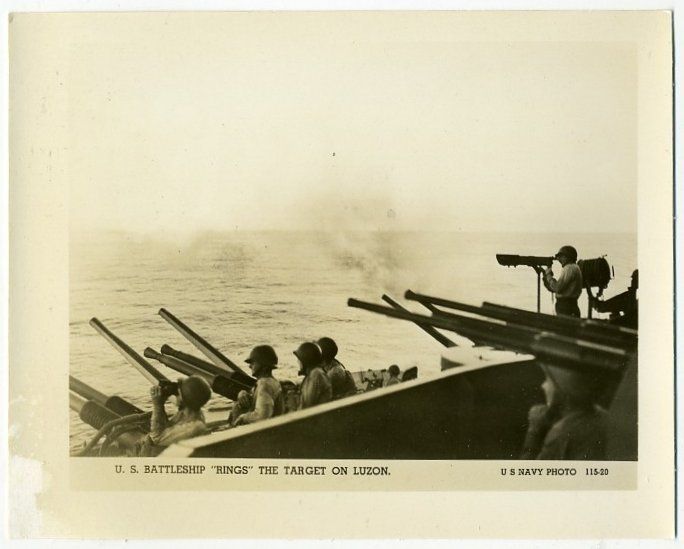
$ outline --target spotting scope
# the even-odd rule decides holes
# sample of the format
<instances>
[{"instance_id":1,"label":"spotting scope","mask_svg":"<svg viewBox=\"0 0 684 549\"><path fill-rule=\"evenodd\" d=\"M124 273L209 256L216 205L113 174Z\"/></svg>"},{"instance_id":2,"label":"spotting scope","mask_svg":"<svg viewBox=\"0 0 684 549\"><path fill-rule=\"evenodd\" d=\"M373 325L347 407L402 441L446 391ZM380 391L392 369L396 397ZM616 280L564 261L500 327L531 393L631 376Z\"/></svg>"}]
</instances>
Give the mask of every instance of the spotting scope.
<instances>
[{"instance_id":1,"label":"spotting scope","mask_svg":"<svg viewBox=\"0 0 684 549\"><path fill-rule=\"evenodd\" d=\"M544 266L549 267L553 264L554 257L534 256L527 256L508 254L496 254L496 259L500 265L509 267L526 266L534 267L539 266Z\"/></svg>"}]
</instances>

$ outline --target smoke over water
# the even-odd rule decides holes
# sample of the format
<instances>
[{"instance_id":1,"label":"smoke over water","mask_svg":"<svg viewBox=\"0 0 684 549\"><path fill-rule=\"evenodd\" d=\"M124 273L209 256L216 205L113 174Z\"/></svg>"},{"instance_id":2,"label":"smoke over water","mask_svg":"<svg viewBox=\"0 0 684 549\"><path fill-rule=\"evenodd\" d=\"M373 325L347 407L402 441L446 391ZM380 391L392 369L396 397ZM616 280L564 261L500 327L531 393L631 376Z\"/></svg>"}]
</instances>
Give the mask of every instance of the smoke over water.
<instances>
[{"instance_id":1,"label":"smoke over water","mask_svg":"<svg viewBox=\"0 0 684 549\"><path fill-rule=\"evenodd\" d=\"M406 249L401 246L401 240L397 238L395 233L389 232L373 232L369 233L355 232L339 232L326 235L326 250L335 266L341 269L356 271L360 273L366 286L380 292L402 293L407 288L416 284L419 278L417 274L409 276L411 260L410 255Z\"/></svg>"},{"instance_id":2,"label":"smoke over water","mask_svg":"<svg viewBox=\"0 0 684 549\"><path fill-rule=\"evenodd\" d=\"M495 254L499 252L531 252L550 249L568 241L568 235L492 233L414 232L367 225L364 233L362 217L358 230L339 224L338 230L204 233L191 241L179 243L121 234L104 234L90 240L71 241L70 306L70 373L104 393L121 395L143 409L149 406L148 383L87 324L94 315L140 353L147 345L157 349L165 343L189 353L197 351L156 313L163 306L170 310L228 356L240 364L255 344L273 344L279 356L278 379L297 380L298 365L292 352L302 342L328 335L337 341L344 364L352 370L379 369L395 363L403 369L419 364L421 378L439 371L440 345L414 325L347 307L349 296L379 303L383 291L390 294L409 309L424 313L421 305L402 299L406 289L476 304L487 301L533 310L536 306L536 278L531 268L507 269L497 264ZM572 242L588 258L607 252L617 275L606 292L606 299L625 290L636 263L636 239L634 235L586 235L574 235ZM76 441L92 431L73 413L71 435ZM542 293L542 312L551 313L554 308L548 292ZM177 373L159 366L172 379Z\"/></svg>"},{"instance_id":3,"label":"smoke over water","mask_svg":"<svg viewBox=\"0 0 684 549\"><path fill-rule=\"evenodd\" d=\"M322 230L317 241L322 251L336 268L357 272L361 275L365 285L379 292L403 293L404 290L421 282L423 278L416 269L411 269L411 265L416 259L416 250L406 247L406 239L400 238L402 221L400 209L395 205L391 196L381 196L369 197L365 195L363 200L336 196L319 197L311 208L313 218L317 220L318 229ZM335 204L334 208L323 211L319 204Z\"/></svg>"}]
</instances>

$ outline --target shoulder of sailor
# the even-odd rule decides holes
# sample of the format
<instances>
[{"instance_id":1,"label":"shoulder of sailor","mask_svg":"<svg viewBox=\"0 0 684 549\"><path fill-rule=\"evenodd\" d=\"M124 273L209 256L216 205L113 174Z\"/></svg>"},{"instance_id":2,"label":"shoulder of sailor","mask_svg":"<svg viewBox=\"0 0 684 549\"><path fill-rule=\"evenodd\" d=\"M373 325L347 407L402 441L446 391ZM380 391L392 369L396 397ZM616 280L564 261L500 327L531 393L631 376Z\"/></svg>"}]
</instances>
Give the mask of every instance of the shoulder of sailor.
<instances>
[{"instance_id":1,"label":"shoulder of sailor","mask_svg":"<svg viewBox=\"0 0 684 549\"><path fill-rule=\"evenodd\" d=\"M191 419L187 417L185 421L180 421L173 425L169 426L161 433L157 436L149 438L156 444L166 446L183 439L190 438L208 433L209 430L205 423L203 418L196 417Z\"/></svg>"},{"instance_id":2,"label":"shoulder of sailor","mask_svg":"<svg viewBox=\"0 0 684 549\"><path fill-rule=\"evenodd\" d=\"M529 409L528 416L528 421L530 424L538 422L542 420L547 416L549 409L548 405L544 404L536 404Z\"/></svg>"},{"instance_id":3,"label":"shoulder of sailor","mask_svg":"<svg viewBox=\"0 0 684 549\"><path fill-rule=\"evenodd\" d=\"M204 421L199 419L196 419L175 426L178 431L179 438L190 438L201 435L209 433L209 430Z\"/></svg>"},{"instance_id":4,"label":"shoulder of sailor","mask_svg":"<svg viewBox=\"0 0 684 549\"><path fill-rule=\"evenodd\" d=\"M191 423L193 432L196 435L208 433L210 431L205 421L204 417L197 419Z\"/></svg>"},{"instance_id":5,"label":"shoulder of sailor","mask_svg":"<svg viewBox=\"0 0 684 549\"><path fill-rule=\"evenodd\" d=\"M191 424L195 422L203 423L205 422L205 418L204 414L201 410L196 413L192 413L186 408L181 410L180 410L173 416L169 422L170 426L176 425L180 425Z\"/></svg>"},{"instance_id":6,"label":"shoulder of sailor","mask_svg":"<svg viewBox=\"0 0 684 549\"><path fill-rule=\"evenodd\" d=\"M334 362L331 366L327 372L329 376L332 375L344 375L344 374L346 370L342 364L338 362Z\"/></svg>"},{"instance_id":7,"label":"shoulder of sailor","mask_svg":"<svg viewBox=\"0 0 684 549\"><path fill-rule=\"evenodd\" d=\"M254 386L251 391L253 397L257 397L260 393L268 390L267 378L258 378Z\"/></svg>"},{"instance_id":8,"label":"shoulder of sailor","mask_svg":"<svg viewBox=\"0 0 684 549\"><path fill-rule=\"evenodd\" d=\"M315 380L326 379L327 379L327 376L325 372L322 367L315 367L310 373L311 378Z\"/></svg>"},{"instance_id":9,"label":"shoulder of sailor","mask_svg":"<svg viewBox=\"0 0 684 549\"><path fill-rule=\"evenodd\" d=\"M607 421L608 414L607 411L598 405L594 405L591 409L580 411L570 414L564 418L566 426L573 426L577 425L581 426L592 425L599 425Z\"/></svg>"},{"instance_id":10,"label":"shoulder of sailor","mask_svg":"<svg viewBox=\"0 0 684 549\"><path fill-rule=\"evenodd\" d=\"M607 417L607 412L598 406L593 410L573 412L559 419L553 426L549 434L550 438L557 437L562 437L581 438L588 435L593 437L593 433L599 433L604 431L606 427Z\"/></svg>"},{"instance_id":11,"label":"shoulder of sailor","mask_svg":"<svg viewBox=\"0 0 684 549\"><path fill-rule=\"evenodd\" d=\"M328 374L327 375L321 367L316 367L310 374L311 378L311 382L317 386L330 385L330 380Z\"/></svg>"},{"instance_id":12,"label":"shoulder of sailor","mask_svg":"<svg viewBox=\"0 0 684 549\"><path fill-rule=\"evenodd\" d=\"M282 387L279 381L272 377L267 377L265 378L260 378L257 384L260 390L268 392L271 396L275 397L282 392Z\"/></svg>"},{"instance_id":13,"label":"shoulder of sailor","mask_svg":"<svg viewBox=\"0 0 684 549\"><path fill-rule=\"evenodd\" d=\"M576 263L569 263L563 267L562 271L567 274L573 276L581 276L581 270L578 264Z\"/></svg>"}]
</instances>

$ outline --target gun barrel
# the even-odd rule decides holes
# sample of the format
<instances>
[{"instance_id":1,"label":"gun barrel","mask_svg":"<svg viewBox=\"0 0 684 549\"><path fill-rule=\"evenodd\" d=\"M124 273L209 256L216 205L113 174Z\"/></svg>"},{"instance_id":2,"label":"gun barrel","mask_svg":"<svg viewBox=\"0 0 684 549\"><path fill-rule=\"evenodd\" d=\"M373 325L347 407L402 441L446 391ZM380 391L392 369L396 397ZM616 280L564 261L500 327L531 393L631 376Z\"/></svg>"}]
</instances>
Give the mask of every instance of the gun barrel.
<instances>
[{"instance_id":1,"label":"gun barrel","mask_svg":"<svg viewBox=\"0 0 684 549\"><path fill-rule=\"evenodd\" d=\"M217 366L238 372L248 378L252 378L248 374L204 339L176 317L165 308L161 308L158 313L163 318L182 335Z\"/></svg>"},{"instance_id":2,"label":"gun barrel","mask_svg":"<svg viewBox=\"0 0 684 549\"><path fill-rule=\"evenodd\" d=\"M513 324L528 327L532 329L557 332L559 334L607 345L619 347L633 347L637 341L632 337L611 329L605 331L602 324L594 322L589 323L572 321L568 322L561 317L529 312L523 314L497 306L479 307L438 297L419 294L408 290L405 295L406 298L431 306L435 305L466 312L502 321L508 324ZM448 316L454 314L432 307L433 313Z\"/></svg>"},{"instance_id":3,"label":"gun barrel","mask_svg":"<svg viewBox=\"0 0 684 549\"><path fill-rule=\"evenodd\" d=\"M89 400L84 398L73 391L70 391L69 398L69 405L71 410L77 413L82 421L95 429L100 430L110 422L121 419L121 415L109 409L105 406L93 400ZM117 437L117 442L123 447L129 450L133 450L138 444L145 434L145 429L138 425L134 430L130 430L122 433Z\"/></svg>"},{"instance_id":4,"label":"gun barrel","mask_svg":"<svg viewBox=\"0 0 684 549\"><path fill-rule=\"evenodd\" d=\"M638 331L633 329L615 325L590 319L584 319L567 316L558 316L540 313L507 306L484 302L482 306L484 310L494 312L498 311L508 315L517 322L526 322L532 319L537 319L542 321L551 329L569 329L581 327L596 333L607 334L617 337L627 342L637 343L638 335Z\"/></svg>"},{"instance_id":5,"label":"gun barrel","mask_svg":"<svg viewBox=\"0 0 684 549\"><path fill-rule=\"evenodd\" d=\"M88 401L88 400L74 391L70 389L69 396L69 403L70 409L79 415L83 407Z\"/></svg>"},{"instance_id":6,"label":"gun barrel","mask_svg":"<svg viewBox=\"0 0 684 549\"><path fill-rule=\"evenodd\" d=\"M249 390L250 388L232 379L232 372L227 372L224 374L214 375L176 357L159 353L148 347L145 350L145 356L159 361L171 368L186 375L197 375L205 379L215 393L230 399L235 401L240 390Z\"/></svg>"},{"instance_id":7,"label":"gun barrel","mask_svg":"<svg viewBox=\"0 0 684 549\"><path fill-rule=\"evenodd\" d=\"M70 391L69 405L71 410L77 413L82 421L87 424L96 429L100 429L108 422L119 418L120 416L114 412L108 409L101 404L93 400L86 399L74 392Z\"/></svg>"},{"instance_id":8,"label":"gun barrel","mask_svg":"<svg viewBox=\"0 0 684 549\"><path fill-rule=\"evenodd\" d=\"M507 328L507 330L492 330L493 324L484 320L465 317L457 317L427 316L394 309L358 300L352 298L347 301L349 306L362 309L392 317L451 331L473 340L484 341L493 346L502 346L518 352L528 353L533 337L532 333L526 330L498 325L499 328ZM484 333L487 337L483 338Z\"/></svg>"},{"instance_id":9,"label":"gun barrel","mask_svg":"<svg viewBox=\"0 0 684 549\"><path fill-rule=\"evenodd\" d=\"M176 358L207 372L215 376L223 376L231 379L233 383L240 384L242 389L249 390L255 385L255 378L233 371L227 371L226 369L218 367L214 364L203 360L190 354L177 350L165 343L160 349L162 354Z\"/></svg>"},{"instance_id":10,"label":"gun barrel","mask_svg":"<svg viewBox=\"0 0 684 549\"><path fill-rule=\"evenodd\" d=\"M71 391L87 400L92 400L121 416L132 414L142 413L143 411L134 405L122 398L116 395L109 396L100 392L71 375L69 377L69 387Z\"/></svg>"},{"instance_id":11,"label":"gun barrel","mask_svg":"<svg viewBox=\"0 0 684 549\"><path fill-rule=\"evenodd\" d=\"M452 340L439 332L433 327L417 323L415 324L431 336L445 347L449 348L457 346ZM407 312L410 312L387 294L383 294L382 299L393 307L394 309Z\"/></svg>"},{"instance_id":12,"label":"gun barrel","mask_svg":"<svg viewBox=\"0 0 684 549\"><path fill-rule=\"evenodd\" d=\"M144 357L151 359L156 360L170 368L186 376L198 375L210 383L213 376L206 372L174 357L168 356L160 353L149 347L144 349Z\"/></svg>"},{"instance_id":13,"label":"gun barrel","mask_svg":"<svg viewBox=\"0 0 684 549\"><path fill-rule=\"evenodd\" d=\"M116 395L111 395L104 403L105 407L121 416L143 413L143 410L122 398Z\"/></svg>"},{"instance_id":14,"label":"gun barrel","mask_svg":"<svg viewBox=\"0 0 684 549\"><path fill-rule=\"evenodd\" d=\"M434 313L445 313L434 306L441 306L459 310L466 312L478 314L482 314L481 308L479 307L467 304L438 297L430 296L414 292L408 289L405 293L405 298L414 301L416 301L424 305Z\"/></svg>"},{"instance_id":15,"label":"gun barrel","mask_svg":"<svg viewBox=\"0 0 684 549\"><path fill-rule=\"evenodd\" d=\"M392 317L453 331L471 339L482 342L494 347L502 347L521 353L534 354L538 359L575 368L597 367L612 373L621 372L625 365L629 355L625 350L608 346L524 327L501 324L454 314L448 317L419 315L353 299L348 299L348 305Z\"/></svg>"},{"instance_id":16,"label":"gun barrel","mask_svg":"<svg viewBox=\"0 0 684 549\"><path fill-rule=\"evenodd\" d=\"M90 325L108 341L117 351L123 355L126 360L154 385L162 381L169 381L166 377L124 342L103 325L104 324L96 318L90 319Z\"/></svg>"},{"instance_id":17,"label":"gun barrel","mask_svg":"<svg viewBox=\"0 0 684 549\"><path fill-rule=\"evenodd\" d=\"M69 375L69 389L81 397L87 400L92 400L102 404L106 403L108 396L100 392L83 382L71 375Z\"/></svg>"}]
</instances>

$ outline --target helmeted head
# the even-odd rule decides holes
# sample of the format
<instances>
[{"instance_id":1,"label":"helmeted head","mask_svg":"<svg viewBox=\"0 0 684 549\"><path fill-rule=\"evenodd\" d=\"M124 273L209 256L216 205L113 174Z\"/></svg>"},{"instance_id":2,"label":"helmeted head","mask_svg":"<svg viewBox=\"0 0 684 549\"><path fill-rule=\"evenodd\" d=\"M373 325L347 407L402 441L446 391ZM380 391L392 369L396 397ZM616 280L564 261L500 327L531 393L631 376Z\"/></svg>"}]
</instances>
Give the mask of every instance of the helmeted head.
<instances>
[{"instance_id":1,"label":"helmeted head","mask_svg":"<svg viewBox=\"0 0 684 549\"><path fill-rule=\"evenodd\" d=\"M553 399L560 398L582 404L593 404L597 402L605 386L605 381L601 376L587 372L546 364L541 366L546 375L546 379L542 386L547 398L547 404L550 404Z\"/></svg>"},{"instance_id":2,"label":"helmeted head","mask_svg":"<svg viewBox=\"0 0 684 549\"><path fill-rule=\"evenodd\" d=\"M631 276L631 284L629 288L629 289L634 291L638 290L638 269L634 270Z\"/></svg>"},{"instance_id":3,"label":"helmeted head","mask_svg":"<svg viewBox=\"0 0 684 549\"><path fill-rule=\"evenodd\" d=\"M338 351L338 347L333 339L328 337L323 337L316 341L321 351L322 357L324 361L328 362L332 360L336 357Z\"/></svg>"},{"instance_id":4,"label":"helmeted head","mask_svg":"<svg viewBox=\"0 0 684 549\"><path fill-rule=\"evenodd\" d=\"M265 372L269 372L276 368L278 363L278 358L274 349L269 345L259 345L253 348L245 362L249 364L254 375Z\"/></svg>"},{"instance_id":5,"label":"helmeted head","mask_svg":"<svg viewBox=\"0 0 684 549\"><path fill-rule=\"evenodd\" d=\"M569 263L573 263L577 262L578 256L577 250L573 246L567 245L563 245L555 255L554 258L558 260L562 265Z\"/></svg>"},{"instance_id":6,"label":"helmeted head","mask_svg":"<svg viewBox=\"0 0 684 549\"><path fill-rule=\"evenodd\" d=\"M305 372L321 364L323 356L320 349L315 343L309 342L305 342L300 345L297 350L293 352L300 362L303 370Z\"/></svg>"},{"instance_id":7,"label":"helmeted head","mask_svg":"<svg viewBox=\"0 0 684 549\"><path fill-rule=\"evenodd\" d=\"M400 373L400 369L399 369L398 365L394 364L389 367L388 372L390 376L394 377L398 377Z\"/></svg>"},{"instance_id":8,"label":"helmeted head","mask_svg":"<svg viewBox=\"0 0 684 549\"><path fill-rule=\"evenodd\" d=\"M178 382L179 390L179 394L181 401L178 405L198 412L205 403L211 398L211 389L209 385L203 378L196 375L192 375Z\"/></svg>"}]
</instances>

